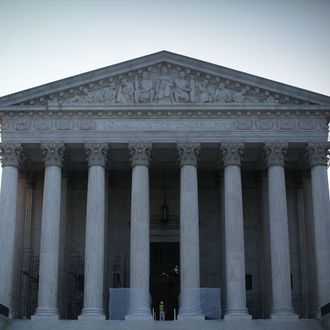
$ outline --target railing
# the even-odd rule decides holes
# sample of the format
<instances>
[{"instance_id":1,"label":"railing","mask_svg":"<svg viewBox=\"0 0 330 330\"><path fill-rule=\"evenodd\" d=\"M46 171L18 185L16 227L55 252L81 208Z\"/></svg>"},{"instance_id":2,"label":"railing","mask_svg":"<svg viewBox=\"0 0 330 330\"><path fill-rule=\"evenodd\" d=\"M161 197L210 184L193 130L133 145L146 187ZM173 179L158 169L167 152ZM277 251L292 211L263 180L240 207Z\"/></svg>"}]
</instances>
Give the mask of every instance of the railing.
<instances>
[{"instance_id":1,"label":"railing","mask_svg":"<svg viewBox=\"0 0 330 330\"><path fill-rule=\"evenodd\" d=\"M69 248L65 250L64 261L65 266L64 267L63 287L62 296L60 300L60 314L61 318L66 319L77 319L81 313L83 306L84 280L84 263L83 258L79 250L75 248Z\"/></svg>"},{"instance_id":2,"label":"railing","mask_svg":"<svg viewBox=\"0 0 330 330\"><path fill-rule=\"evenodd\" d=\"M15 289L13 295L13 312L14 318L30 318L34 313L37 306L38 285L39 273L39 256L33 255L31 249L27 248L20 248L18 251L17 267L14 280L15 285Z\"/></svg>"},{"instance_id":3,"label":"railing","mask_svg":"<svg viewBox=\"0 0 330 330\"><path fill-rule=\"evenodd\" d=\"M252 317L254 319L261 319L266 318L269 316L267 314L265 296L262 294L248 294L247 297L247 308L249 313Z\"/></svg>"}]
</instances>

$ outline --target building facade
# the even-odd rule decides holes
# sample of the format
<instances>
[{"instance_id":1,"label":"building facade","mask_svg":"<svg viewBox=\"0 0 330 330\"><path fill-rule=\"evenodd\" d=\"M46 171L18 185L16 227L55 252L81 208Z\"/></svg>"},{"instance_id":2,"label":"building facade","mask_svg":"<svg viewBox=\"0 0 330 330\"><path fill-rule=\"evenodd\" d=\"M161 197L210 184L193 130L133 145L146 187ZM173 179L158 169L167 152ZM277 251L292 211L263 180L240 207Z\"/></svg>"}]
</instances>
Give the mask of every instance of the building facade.
<instances>
[{"instance_id":1,"label":"building facade","mask_svg":"<svg viewBox=\"0 0 330 330\"><path fill-rule=\"evenodd\" d=\"M179 55L164 51L0 98L2 180L0 206L0 303L8 307L12 318L104 319L109 317L109 288L131 288L127 319L152 319L151 307L157 310L160 301L164 299L167 318L171 319L175 308L179 319L200 319L205 317L200 307L198 288L220 288L223 318L283 318L290 319L319 317L323 306L330 302L330 209L327 174L330 98L322 95Z\"/></svg>"}]
</instances>

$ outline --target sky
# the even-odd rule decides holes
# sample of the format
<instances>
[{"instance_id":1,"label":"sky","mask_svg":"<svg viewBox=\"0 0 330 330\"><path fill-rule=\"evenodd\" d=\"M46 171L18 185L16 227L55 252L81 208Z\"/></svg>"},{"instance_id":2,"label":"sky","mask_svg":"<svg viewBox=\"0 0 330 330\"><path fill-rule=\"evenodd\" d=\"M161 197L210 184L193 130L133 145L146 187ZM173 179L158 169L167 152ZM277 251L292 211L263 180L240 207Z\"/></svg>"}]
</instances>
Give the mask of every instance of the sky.
<instances>
[{"instance_id":1,"label":"sky","mask_svg":"<svg viewBox=\"0 0 330 330\"><path fill-rule=\"evenodd\" d=\"M27 0L0 0L0 96L16 92L39 85L162 50L166 50L292 85L330 96L330 0Z\"/></svg>"}]
</instances>

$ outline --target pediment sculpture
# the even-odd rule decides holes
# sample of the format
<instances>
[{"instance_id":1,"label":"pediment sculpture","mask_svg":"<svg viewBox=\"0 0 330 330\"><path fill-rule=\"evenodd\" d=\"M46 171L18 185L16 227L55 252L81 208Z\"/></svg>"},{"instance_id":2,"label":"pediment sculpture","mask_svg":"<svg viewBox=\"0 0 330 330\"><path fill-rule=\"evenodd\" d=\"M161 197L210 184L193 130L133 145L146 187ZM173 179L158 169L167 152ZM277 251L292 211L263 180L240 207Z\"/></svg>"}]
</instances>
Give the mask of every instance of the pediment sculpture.
<instances>
[{"instance_id":1,"label":"pediment sculpture","mask_svg":"<svg viewBox=\"0 0 330 330\"><path fill-rule=\"evenodd\" d=\"M198 72L193 72L189 69L181 67L176 67L168 63L162 63L156 65L100 80L100 81L82 85L68 91L66 90L51 96L51 98L46 97L42 103L51 104L95 104L116 105L151 104L167 105L170 104L212 104L235 103L264 103L273 104L290 103L287 97L282 95L230 80L220 77Z\"/></svg>"}]
</instances>

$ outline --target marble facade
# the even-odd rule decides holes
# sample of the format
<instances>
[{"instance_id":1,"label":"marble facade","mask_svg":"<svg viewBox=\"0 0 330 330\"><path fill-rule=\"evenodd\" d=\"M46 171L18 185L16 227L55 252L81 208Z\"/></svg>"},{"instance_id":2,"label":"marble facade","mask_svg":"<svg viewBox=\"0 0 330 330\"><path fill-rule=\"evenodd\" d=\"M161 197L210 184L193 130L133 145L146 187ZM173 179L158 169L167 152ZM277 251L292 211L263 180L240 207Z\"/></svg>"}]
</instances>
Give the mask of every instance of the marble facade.
<instances>
[{"instance_id":1,"label":"marble facade","mask_svg":"<svg viewBox=\"0 0 330 330\"><path fill-rule=\"evenodd\" d=\"M152 319L149 300L150 274L150 242L180 242L180 279L181 296L178 319L201 319L203 315L189 289L204 287L221 287L225 319L273 318L288 319L319 317L321 307L330 302L330 209L327 170L329 152L328 127L330 116L330 98L325 96L208 63L164 51L0 98L2 182L0 204L0 304L10 307L11 317L54 318L104 319L108 317L108 288L116 285L138 289L132 300L126 319ZM159 220L165 190L170 217L165 224ZM69 296L75 284L80 295ZM26 299L35 295L33 303Z\"/></svg>"}]
</instances>

